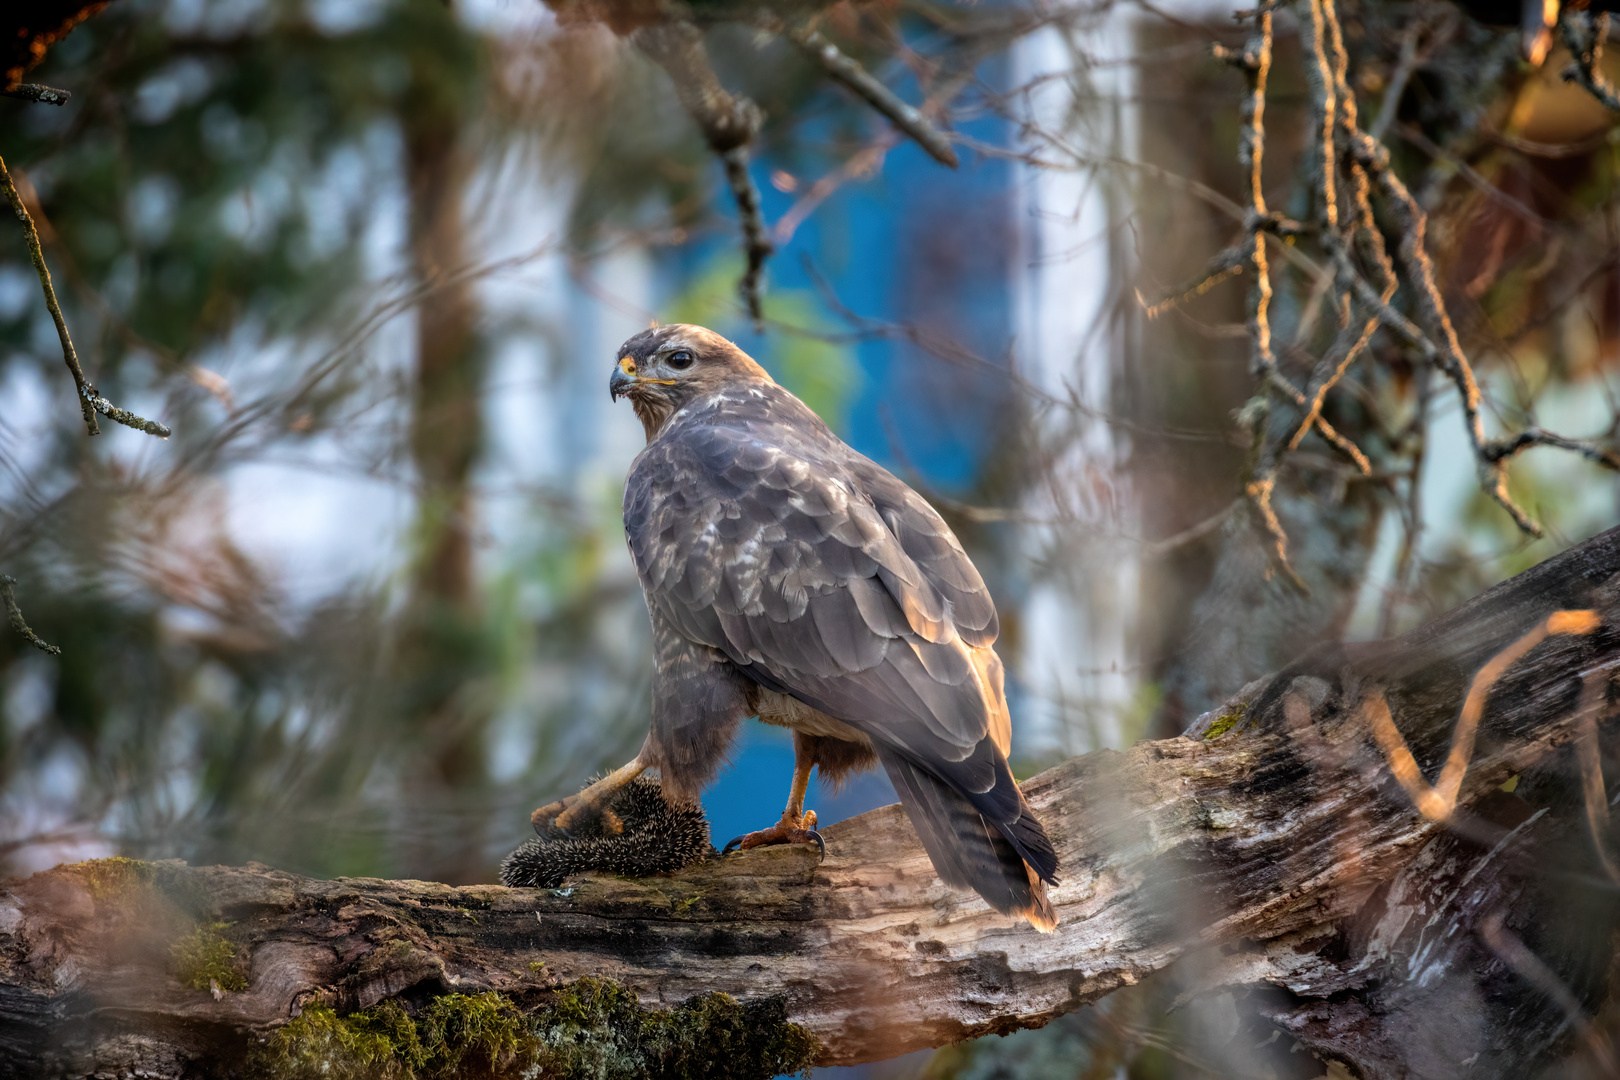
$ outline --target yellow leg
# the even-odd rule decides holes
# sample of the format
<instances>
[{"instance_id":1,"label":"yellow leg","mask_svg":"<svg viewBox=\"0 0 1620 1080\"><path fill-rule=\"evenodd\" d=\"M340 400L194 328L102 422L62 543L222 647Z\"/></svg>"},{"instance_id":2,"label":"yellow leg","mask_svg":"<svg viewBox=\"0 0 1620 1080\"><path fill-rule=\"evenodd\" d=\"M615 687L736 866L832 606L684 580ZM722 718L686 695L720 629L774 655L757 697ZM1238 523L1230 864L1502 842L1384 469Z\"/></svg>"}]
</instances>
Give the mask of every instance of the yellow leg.
<instances>
[{"instance_id":1,"label":"yellow leg","mask_svg":"<svg viewBox=\"0 0 1620 1080\"><path fill-rule=\"evenodd\" d=\"M538 808L531 815L531 824L539 831L549 828L557 828L567 831L593 815L612 813L603 810L604 803L648 768L639 755L634 759L576 794ZM618 832L623 826L611 827L617 822L615 817L609 820L610 831Z\"/></svg>"},{"instance_id":2,"label":"yellow leg","mask_svg":"<svg viewBox=\"0 0 1620 1080\"><path fill-rule=\"evenodd\" d=\"M817 817L814 811L805 811L804 806L810 775L814 767L814 760L796 735L795 742L795 769L787 805L778 824L766 829L746 834L731 840L721 852L728 853L735 848L745 850L759 846L787 843L815 843L824 858L826 845L819 833L815 831Z\"/></svg>"},{"instance_id":3,"label":"yellow leg","mask_svg":"<svg viewBox=\"0 0 1620 1080\"><path fill-rule=\"evenodd\" d=\"M796 745L795 769L788 802L782 818L782 825L791 827L814 828L814 815L811 811L809 825L799 824L805 816L804 805L811 773L814 765L807 755L799 751Z\"/></svg>"}]
</instances>

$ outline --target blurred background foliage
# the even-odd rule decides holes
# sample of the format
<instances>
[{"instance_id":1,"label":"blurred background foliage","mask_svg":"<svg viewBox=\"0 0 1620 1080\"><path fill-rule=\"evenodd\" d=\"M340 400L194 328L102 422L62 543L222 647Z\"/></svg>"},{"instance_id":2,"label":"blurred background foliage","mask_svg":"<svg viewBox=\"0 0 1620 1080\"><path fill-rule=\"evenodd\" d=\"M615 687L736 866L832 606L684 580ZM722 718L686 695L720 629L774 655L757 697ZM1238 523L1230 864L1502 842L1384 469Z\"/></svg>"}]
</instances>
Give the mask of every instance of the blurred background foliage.
<instances>
[{"instance_id":1,"label":"blurred background foliage","mask_svg":"<svg viewBox=\"0 0 1620 1080\"><path fill-rule=\"evenodd\" d=\"M111 425L87 439L20 236L0 244L0 568L56 659L0 634L0 865L10 874L110 852L234 863L255 859L299 872L484 881L527 829L527 811L632 755L645 727L650 670L645 612L622 542L618 490L642 434L603 392L615 345L652 319L702 322L734 337L853 443L928 494L962 535L1001 603L1022 774L1069 753L1177 733L1204 708L1318 640L1396 633L1616 521L1614 476L1549 448L1516 459L1512 490L1548 531L1531 542L1477 488L1453 393L1383 334L1326 411L1373 459L1364 478L1311 439L1291 458L1276 499L1308 597L1282 585L1238 496L1248 448L1235 413L1253 393L1240 278L1146 320L1143 305L1173 292L1237 235L1239 76L1208 53L1243 36L1220 4L835 4L824 23L849 52L956 133L961 170L939 167L779 39L733 21L705 31L717 74L766 111L752 169L777 244L760 332L737 301L737 222L719 168L658 69L603 25L522 0L118 0L57 44L30 78L74 92L65 109L0 98L0 149L38 224L89 377L112 400L172 427L167 443ZM1577 88L1517 58L1516 36L1438 0L1363 0L1342 5L1363 122L1380 132L1430 217L1428 243L1496 432L1535 425L1612 442L1620 313L1620 214L1614 117ZM1036 1031L869 1070L888 1077L1316 1075L1299 1055L1231 1049L1263 1042L1226 1002L1165 1013L1175 988L1163 979ZM1270 103L1267 187L1287 214L1308 211L1305 85L1296 33L1281 19ZM708 806L723 837L775 818L792 753L777 733L748 732ZM1279 271L1274 316L1284 372L1303 382L1334 325L1317 279L1296 266ZM825 822L893 799L872 777L819 804Z\"/></svg>"}]
</instances>

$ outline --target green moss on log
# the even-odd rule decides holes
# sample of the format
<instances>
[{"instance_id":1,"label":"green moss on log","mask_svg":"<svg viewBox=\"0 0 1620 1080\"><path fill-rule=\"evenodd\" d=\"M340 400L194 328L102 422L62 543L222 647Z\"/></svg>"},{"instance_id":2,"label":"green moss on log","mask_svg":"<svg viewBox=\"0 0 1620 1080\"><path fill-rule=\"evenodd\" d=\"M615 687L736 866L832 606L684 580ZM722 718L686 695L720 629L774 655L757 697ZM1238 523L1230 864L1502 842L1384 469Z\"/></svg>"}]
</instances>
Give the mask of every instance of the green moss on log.
<instances>
[{"instance_id":1,"label":"green moss on log","mask_svg":"<svg viewBox=\"0 0 1620 1080\"><path fill-rule=\"evenodd\" d=\"M1204 735L1205 740L1215 739L1231 731L1243 718L1246 712L1247 703L1235 705L1232 711L1224 714L1211 723Z\"/></svg>"},{"instance_id":2,"label":"green moss on log","mask_svg":"<svg viewBox=\"0 0 1620 1080\"><path fill-rule=\"evenodd\" d=\"M64 868L78 875L93 898L99 902L124 895L134 888L145 888L151 886L154 876L154 864L121 856L116 856L70 864Z\"/></svg>"},{"instance_id":3,"label":"green moss on log","mask_svg":"<svg viewBox=\"0 0 1620 1080\"><path fill-rule=\"evenodd\" d=\"M527 1013L501 993L440 996L411 1015L395 1000L344 1017L317 1001L277 1032L252 1062L253 1075L281 1080L448 1080L454 1078L556 1077L560 1080L756 1080L808 1069L821 1047L805 1028L788 1022L781 1001L745 1006L720 993L695 998L672 1010L643 1010L632 990L608 981L588 977L559 990L547 1006Z\"/></svg>"},{"instance_id":4,"label":"green moss on log","mask_svg":"<svg viewBox=\"0 0 1620 1080\"><path fill-rule=\"evenodd\" d=\"M191 868L180 860L145 861L118 856L64 865L61 869L77 875L98 905L109 904L139 917L149 917L172 907L199 922L218 916L217 906Z\"/></svg>"},{"instance_id":5,"label":"green moss on log","mask_svg":"<svg viewBox=\"0 0 1620 1080\"><path fill-rule=\"evenodd\" d=\"M223 931L231 924L211 921L198 927L171 947L172 970L179 981L190 989L207 990L216 983L220 990L244 991L249 983L239 948L223 936Z\"/></svg>"},{"instance_id":6,"label":"green moss on log","mask_svg":"<svg viewBox=\"0 0 1620 1080\"><path fill-rule=\"evenodd\" d=\"M807 1070L821 1049L818 1041L805 1028L787 1021L785 1004L779 999L747 1006L722 993L699 996L671 1010L642 1010L634 992L609 981L587 978L570 985L536 1021L536 1032L552 1052L552 1063L560 1076L608 1080L645 1077L678 1080L752 1080Z\"/></svg>"}]
</instances>

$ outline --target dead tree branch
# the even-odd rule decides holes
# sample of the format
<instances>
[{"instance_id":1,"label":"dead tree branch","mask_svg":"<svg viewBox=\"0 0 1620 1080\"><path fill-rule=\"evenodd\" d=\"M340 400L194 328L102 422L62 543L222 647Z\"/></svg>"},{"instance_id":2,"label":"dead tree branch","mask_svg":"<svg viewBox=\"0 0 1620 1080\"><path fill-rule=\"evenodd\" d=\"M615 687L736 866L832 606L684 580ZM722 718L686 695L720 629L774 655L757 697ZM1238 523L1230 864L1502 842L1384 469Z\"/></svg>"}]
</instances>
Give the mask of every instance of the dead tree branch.
<instances>
[{"instance_id":1,"label":"dead tree branch","mask_svg":"<svg viewBox=\"0 0 1620 1080\"><path fill-rule=\"evenodd\" d=\"M1556 557L1399 640L1321 649L1245 689L1178 738L1072 759L1023 785L1061 854L1057 933L1040 936L939 883L898 806L829 827L824 864L807 848L764 848L641 881L588 875L554 891L359 879L315 881L271 870L105 861L58 868L0 889L0 1076L77 1076L138 1069L154 1077L229 1070L302 1010L421 1010L449 996L499 992L503 1007L542 1012L585 976L612 980L639 994L643 1008L668 1008L717 990L752 1008L774 1001L819 1041L820 1064L849 1064L1038 1024L1148 977L1173 979L1185 997L1223 987L1266 988L1264 1019L1325 1060L1344 1062L1366 1078L1463 1075L1427 1067L1428 1058L1474 1062L1475 1075L1522 1075L1577 1049L1569 1017L1593 1017L1609 993L1606 980L1581 982L1570 965L1591 950L1579 941L1554 949L1515 929L1525 950L1504 960L1502 927L1545 926L1597 858L1576 748L1592 727L1612 742L1620 642L1620 529ZM1399 775L1408 759L1417 775L1440 773L1450 803L1444 816L1421 813ZM1365 705L1382 702L1406 757L1393 773ZM1515 776L1541 776L1512 797L1498 789ZM1524 976L1565 987L1555 998L1523 985ZM193 961L207 940L219 967L200 970ZM1469 722L1467 755L1460 752L1459 714ZM1547 852L1556 849L1564 873L1549 875Z\"/></svg>"}]
</instances>

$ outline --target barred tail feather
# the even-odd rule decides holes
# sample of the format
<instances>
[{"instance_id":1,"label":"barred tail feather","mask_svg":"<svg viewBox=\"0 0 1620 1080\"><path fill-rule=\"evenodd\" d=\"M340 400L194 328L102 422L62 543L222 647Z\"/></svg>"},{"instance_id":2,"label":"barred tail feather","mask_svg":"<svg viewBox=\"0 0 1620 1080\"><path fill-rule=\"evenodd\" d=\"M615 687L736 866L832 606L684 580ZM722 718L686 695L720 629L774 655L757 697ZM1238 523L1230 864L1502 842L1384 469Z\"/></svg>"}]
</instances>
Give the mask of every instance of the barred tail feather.
<instances>
[{"instance_id":1,"label":"barred tail feather","mask_svg":"<svg viewBox=\"0 0 1620 1080\"><path fill-rule=\"evenodd\" d=\"M1022 917L1037 929L1048 933L1056 927L1056 917L1038 871L1026 862L1007 835L976 808L967 796L892 749L879 746L878 754L940 878L953 887L972 888L1000 913ZM1027 811L1014 825L1027 836L1032 830L1045 843L1044 831Z\"/></svg>"},{"instance_id":2,"label":"barred tail feather","mask_svg":"<svg viewBox=\"0 0 1620 1080\"><path fill-rule=\"evenodd\" d=\"M1025 868L1030 886L1031 902L1029 906L1014 912L1024 918L1037 930L1044 933L1051 933L1056 929L1057 919L1055 911L1046 893L1045 884L1033 868L1025 864Z\"/></svg>"}]
</instances>

